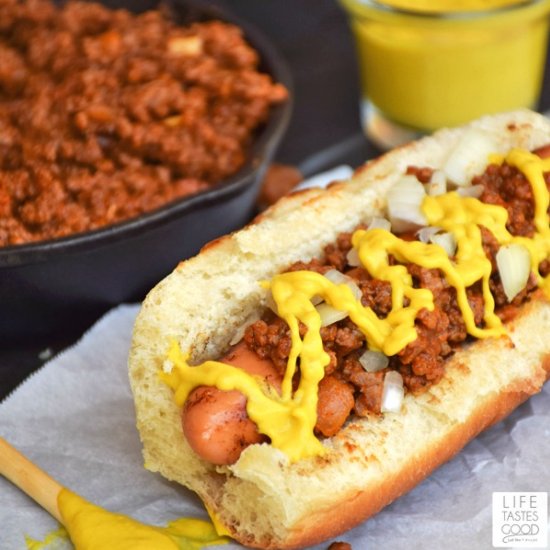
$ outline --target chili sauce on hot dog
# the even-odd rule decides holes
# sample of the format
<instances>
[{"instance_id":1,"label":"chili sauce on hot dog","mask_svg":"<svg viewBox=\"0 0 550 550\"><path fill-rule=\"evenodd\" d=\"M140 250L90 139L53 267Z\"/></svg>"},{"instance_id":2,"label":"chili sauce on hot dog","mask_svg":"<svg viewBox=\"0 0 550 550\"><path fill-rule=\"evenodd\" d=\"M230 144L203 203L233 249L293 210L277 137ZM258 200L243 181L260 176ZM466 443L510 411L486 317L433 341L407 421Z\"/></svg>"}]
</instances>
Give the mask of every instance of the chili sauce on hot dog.
<instances>
[{"instance_id":1,"label":"chili sauce on hot dog","mask_svg":"<svg viewBox=\"0 0 550 550\"><path fill-rule=\"evenodd\" d=\"M484 252L481 227L490 231L499 246L521 246L529 256L531 274L537 285L550 297L550 276L542 276L538 267L550 256L549 195L544 173L550 171L550 160L523 150L513 150L504 156L490 158L493 163L505 163L518 169L528 180L533 198L534 231L531 236L514 235L507 228L508 213L503 206L484 203L473 197L464 197L455 191L424 198L421 209L428 225L439 227L451 234L456 242L456 252L452 257L439 245L399 237L384 229L356 230L351 240L362 266L372 278L391 284L391 309L385 317L378 316L371 307L365 307L346 284L337 284L317 272L304 270L281 273L260 284L272 294L278 316L289 326L292 344L280 389L265 380L238 367L219 361L207 361L199 365L191 365L187 354L182 352L176 341L172 342L168 356L171 369L159 375L173 390L176 403L183 407L191 392L199 386L213 386L224 392L239 391L246 399L247 416L256 424L259 433L268 437L272 445L285 453L291 461L322 454L325 449L315 433L317 417L318 388L330 359L323 347L321 335L321 317L313 302L320 297L331 307L345 312L365 337L368 349L393 357L417 338L416 320L420 312L434 310L433 295L429 289L415 287L412 276L402 263L412 263L425 268L441 270L448 284L455 289L458 305L468 334L475 338L503 337L507 332L495 309L495 300L490 288L491 262ZM483 298L482 326L476 323L466 290L474 284L480 285ZM295 376L299 369L298 383Z\"/></svg>"}]
</instances>

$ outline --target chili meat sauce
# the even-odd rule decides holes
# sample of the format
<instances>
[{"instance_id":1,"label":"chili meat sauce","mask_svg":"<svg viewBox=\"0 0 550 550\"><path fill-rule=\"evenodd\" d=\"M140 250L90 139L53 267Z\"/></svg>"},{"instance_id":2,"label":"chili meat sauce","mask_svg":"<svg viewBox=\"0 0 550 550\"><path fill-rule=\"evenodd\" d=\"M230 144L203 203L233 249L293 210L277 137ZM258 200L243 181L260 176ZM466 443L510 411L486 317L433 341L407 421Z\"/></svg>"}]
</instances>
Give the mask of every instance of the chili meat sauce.
<instances>
[{"instance_id":1,"label":"chili meat sauce","mask_svg":"<svg viewBox=\"0 0 550 550\"><path fill-rule=\"evenodd\" d=\"M415 287L428 289L434 294L434 311L420 310L415 323L418 337L395 356L390 357L388 367L376 372L367 372L358 360L366 348L365 337L349 317L320 329L325 353L329 354L330 360L319 386L316 433L325 436L336 435L351 413L363 417L381 412L383 384L386 373L395 370L401 373L406 390L415 393L422 392L440 380L445 372L445 361L460 344L470 339L457 301L456 290L448 284L441 270L424 268L411 263L405 265L413 278ZM484 186L480 199L483 203L500 205L508 211L507 229L511 234L532 237L534 232L534 202L530 183L520 171L504 163L500 165L490 164L483 174L474 178L472 184ZM308 262L296 262L285 271L309 270L323 274L332 269L336 269L351 278L362 291L361 304L371 308L381 318L385 318L392 308L392 291L390 283L372 278L364 268L349 265L347 255L351 248L351 233L341 233L333 244L326 245L322 258L315 258ZM284 321L270 312L245 330L244 340L247 346L261 357L271 359L283 377L291 348L290 330ZM495 261L499 246L493 235L482 226L483 248L492 265L490 288L495 300L495 310L503 322L512 319L521 304L527 301L537 285L532 274L526 286L509 304L502 286ZM478 327L483 325L484 303L481 286L478 282L467 290L468 300ZM407 173L415 176L423 183L428 183L432 174L431 168L408 167ZM540 265L540 272L545 277L550 271L550 263L547 259ZM399 235L405 239L412 240L418 237L413 233ZM550 187L550 174L545 174L546 185ZM302 337L307 328L301 324Z\"/></svg>"},{"instance_id":2,"label":"chili meat sauce","mask_svg":"<svg viewBox=\"0 0 550 550\"><path fill-rule=\"evenodd\" d=\"M286 89L258 71L258 54L245 41L238 27L217 21L198 23L185 28L176 25L164 11L152 11L136 15L124 10L112 11L97 3L69 2L58 8L48 0L0 0L0 247L47 239L98 228L147 212L176 199L200 191L236 172L244 163L255 130L268 118L271 106L288 98Z\"/></svg>"}]
</instances>

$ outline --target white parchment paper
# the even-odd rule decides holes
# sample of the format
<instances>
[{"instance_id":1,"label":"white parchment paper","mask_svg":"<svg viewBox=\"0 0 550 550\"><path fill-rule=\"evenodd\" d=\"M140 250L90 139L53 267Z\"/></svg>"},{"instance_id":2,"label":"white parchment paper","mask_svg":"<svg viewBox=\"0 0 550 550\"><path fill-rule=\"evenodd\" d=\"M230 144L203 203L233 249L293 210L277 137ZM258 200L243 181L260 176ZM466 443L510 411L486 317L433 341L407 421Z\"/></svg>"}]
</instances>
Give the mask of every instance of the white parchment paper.
<instances>
[{"instance_id":1,"label":"white parchment paper","mask_svg":"<svg viewBox=\"0 0 550 550\"><path fill-rule=\"evenodd\" d=\"M135 425L133 404L129 387L126 364L132 326L138 306L121 306L101 319L77 345L52 360L31 377L0 405L0 434L62 483L90 500L111 510L128 514L144 522L161 525L180 516L207 517L198 499L188 491L145 470L142 465L141 448ZM352 543L354 550L371 549L491 549L491 500L493 491L550 491L550 389L547 385L543 391L518 408L510 417L475 439L453 460L442 467L418 487L388 507L375 517L338 539ZM5 480L0 477L0 549L5 550L25 549L24 534L41 539L58 524L45 512ZM229 545L226 549L237 549L239 545ZM316 548L327 549L328 543Z\"/></svg>"},{"instance_id":2,"label":"white parchment paper","mask_svg":"<svg viewBox=\"0 0 550 550\"><path fill-rule=\"evenodd\" d=\"M139 306L120 306L108 313L73 347L52 360L28 379L6 400L0 404L0 434L63 484L90 500L110 510L124 513L148 524L164 525L169 521L182 516L207 517L197 497L183 488L143 469L140 441L135 426L133 403L127 376L127 358L133 322ZM354 550L432 550L483 550L492 548L492 492L497 491L550 491L550 383L543 391L518 408L511 416L474 440L454 459L439 469L420 485L369 520L336 540L351 542ZM39 540L58 526L56 522L32 501L4 479L0 477L0 550L25 550L25 534ZM241 548L237 543L222 547L228 550ZM319 550L328 548L328 542L315 548Z\"/></svg>"}]
</instances>

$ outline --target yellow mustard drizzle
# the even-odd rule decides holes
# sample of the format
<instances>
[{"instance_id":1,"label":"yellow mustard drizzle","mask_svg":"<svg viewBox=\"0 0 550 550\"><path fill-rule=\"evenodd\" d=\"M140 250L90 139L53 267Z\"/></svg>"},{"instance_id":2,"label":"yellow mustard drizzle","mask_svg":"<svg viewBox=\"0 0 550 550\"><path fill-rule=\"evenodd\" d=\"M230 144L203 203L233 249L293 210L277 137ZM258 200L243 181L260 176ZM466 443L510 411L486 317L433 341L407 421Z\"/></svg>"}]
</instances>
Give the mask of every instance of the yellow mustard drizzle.
<instances>
[{"instance_id":1,"label":"yellow mustard drizzle","mask_svg":"<svg viewBox=\"0 0 550 550\"><path fill-rule=\"evenodd\" d=\"M218 535L213 524L207 521L189 518L182 518L169 523L166 527L155 527L146 525L121 514L111 513L87 501L78 495L64 488L58 494L58 504L64 524L74 545L77 550L199 550L207 546L227 543L229 539Z\"/></svg>"},{"instance_id":2,"label":"yellow mustard drizzle","mask_svg":"<svg viewBox=\"0 0 550 550\"><path fill-rule=\"evenodd\" d=\"M58 529L54 530L47 534L43 541L39 541L34 539L28 536L25 536L25 541L27 550L44 550L55 544L59 542L68 540L68 533L64 527L59 527Z\"/></svg>"},{"instance_id":3,"label":"yellow mustard drizzle","mask_svg":"<svg viewBox=\"0 0 550 550\"><path fill-rule=\"evenodd\" d=\"M208 361L197 366L191 366L177 344L173 341L169 354L173 367L170 373L160 373L161 378L174 390L176 403L182 407L191 390L200 385L211 385L223 390L239 390L247 397L247 414L258 426L260 432L269 436L273 446L283 451L293 461L322 453L324 448L314 434L319 383L329 360L320 337L321 319L311 300L313 296L320 296L330 305L339 310L345 311L365 336L369 348L392 356L416 339L415 319L420 309L434 310L433 295L429 290L414 288L412 278L404 265L389 265L389 255L404 263L413 263L426 268L441 269L449 284L456 289L457 299L468 333L477 338L496 337L505 334L505 329L494 311L494 300L489 287L491 264L483 252L480 224L490 230L501 245L512 243L523 244L530 252L532 269L540 286L550 295L549 277L543 279L538 272L539 264L550 255L550 232L548 214L549 196L542 172L550 171L550 159L542 160L538 156L522 150L513 150L505 157L494 158L497 163L504 160L524 173L532 186L535 205L535 234L533 238L515 237L506 230L507 212L502 206L485 204L475 198L461 197L455 192L425 198L421 208L430 225L437 226L453 234L457 243L457 253L452 260L441 246L415 241L405 241L383 229L357 230L352 237L352 245L357 249L361 263L373 278L390 282L392 289L392 310L385 319L379 319L370 308L362 306L346 284L335 284L317 272L301 271L278 274L269 282L262 284L271 291L280 316L290 327L292 346L280 394L260 380L235 367L215 361ZM477 282L481 283L484 300L484 328L477 327L467 298L466 289ZM296 391L292 393L292 379L300 358L300 382ZM302 340L299 329L300 321L308 328Z\"/></svg>"}]
</instances>

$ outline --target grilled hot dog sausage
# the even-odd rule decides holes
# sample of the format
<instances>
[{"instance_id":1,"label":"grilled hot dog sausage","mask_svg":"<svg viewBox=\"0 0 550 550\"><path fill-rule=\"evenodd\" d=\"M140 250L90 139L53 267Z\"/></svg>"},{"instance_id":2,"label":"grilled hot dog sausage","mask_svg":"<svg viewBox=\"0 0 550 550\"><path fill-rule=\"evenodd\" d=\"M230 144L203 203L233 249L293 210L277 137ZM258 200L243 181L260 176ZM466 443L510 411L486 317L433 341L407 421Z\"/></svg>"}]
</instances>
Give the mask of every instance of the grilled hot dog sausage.
<instances>
[{"instance_id":1,"label":"grilled hot dog sausage","mask_svg":"<svg viewBox=\"0 0 550 550\"><path fill-rule=\"evenodd\" d=\"M246 397L238 391L222 391L214 387L201 386L192 391L182 411L182 424L184 435L195 452L204 459L213 464L220 465L232 464L237 460L244 448L253 443L258 443L267 439L257 431L256 424L248 418L246 410ZM247 372L265 378L272 386L280 387L281 377L270 360L262 359L241 342L224 357L221 362L239 367Z\"/></svg>"}]
</instances>

